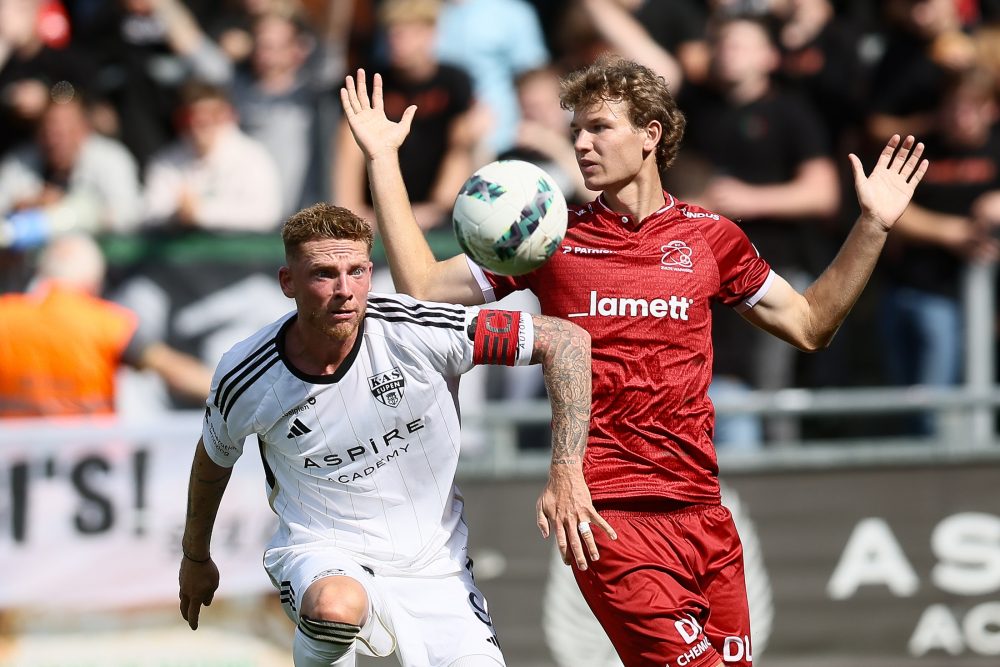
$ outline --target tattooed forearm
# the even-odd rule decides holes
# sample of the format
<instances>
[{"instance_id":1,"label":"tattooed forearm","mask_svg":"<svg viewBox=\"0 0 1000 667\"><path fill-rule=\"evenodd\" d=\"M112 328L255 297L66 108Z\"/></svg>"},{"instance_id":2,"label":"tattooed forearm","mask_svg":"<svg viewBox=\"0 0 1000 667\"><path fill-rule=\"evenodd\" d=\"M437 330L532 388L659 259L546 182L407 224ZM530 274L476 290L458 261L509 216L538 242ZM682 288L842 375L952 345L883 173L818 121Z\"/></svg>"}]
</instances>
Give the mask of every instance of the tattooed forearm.
<instances>
[{"instance_id":1,"label":"tattooed forearm","mask_svg":"<svg viewBox=\"0 0 1000 667\"><path fill-rule=\"evenodd\" d=\"M212 533L220 504L233 469L219 466L213 462L205 451L203 443L199 442L192 465L189 483L185 528L182 543L185 554L197 559L207 558Z\"/></svg>"},{"instance_id":2,"label":"tattooed forearm","mask_svg":"<svg viewBox=\"0 0 1000 667\"><path fill-rule=\"evenodd\" d=\"M581 465L588 435L591 406L591 350L589 334L578 326L564 320L546 316L534 315L534 348L532 354L532 362L542 364L546 387L551 403L553 440L552 465Z\"/></svg>"}]
</instances>

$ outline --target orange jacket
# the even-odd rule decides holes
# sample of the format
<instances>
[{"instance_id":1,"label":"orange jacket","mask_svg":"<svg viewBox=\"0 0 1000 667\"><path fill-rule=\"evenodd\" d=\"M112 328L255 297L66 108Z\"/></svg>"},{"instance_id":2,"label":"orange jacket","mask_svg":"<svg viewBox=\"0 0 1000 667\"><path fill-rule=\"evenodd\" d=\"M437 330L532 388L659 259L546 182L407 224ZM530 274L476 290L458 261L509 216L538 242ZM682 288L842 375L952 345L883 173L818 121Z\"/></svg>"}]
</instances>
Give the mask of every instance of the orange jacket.
<instances>
[{"instance_id":1,"label":"orange jacket","mask_svg":"<svg viewBox=\"0 0 1000 667\"><path fill-rule=\"evenodd\" d=\"M10 294L0 296L0 417L106 414L114 412L115 378L123 353L135 334L137 323L135 314L121 306L56 283L47 283L31 294Z\"/></svg>"}]
</instances>

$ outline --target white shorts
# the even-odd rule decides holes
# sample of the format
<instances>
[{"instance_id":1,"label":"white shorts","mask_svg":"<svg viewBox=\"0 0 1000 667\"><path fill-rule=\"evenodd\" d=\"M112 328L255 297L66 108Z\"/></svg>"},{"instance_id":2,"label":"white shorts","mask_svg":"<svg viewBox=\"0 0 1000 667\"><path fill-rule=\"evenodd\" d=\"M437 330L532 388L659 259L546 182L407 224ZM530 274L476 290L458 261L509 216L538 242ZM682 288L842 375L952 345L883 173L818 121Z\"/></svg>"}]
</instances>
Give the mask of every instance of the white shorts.
<instances>
[{"instance_id":1,"label":"white shorts","mask_svg":"<svg viewBox=\"0 0 1000 667\"><path fill-rule=\"evenodd\" d=\"M489 656L501 665L505 665L485 598L475 584L470 567L451 575L429 577L409 576L405 577L376 574L336 548L310 548L293 551L285 549L268 550L264 558L265 568L278 589L283 609L295 624L299 622L298 610L301 600L309 586L318 579L330 576L348 576L362 584L370 600L368 619L359 634L356 649L362 655L385 657L395 651L402 667L447 667L461 657L477 655Z\"/></svg>"}]
</instances>

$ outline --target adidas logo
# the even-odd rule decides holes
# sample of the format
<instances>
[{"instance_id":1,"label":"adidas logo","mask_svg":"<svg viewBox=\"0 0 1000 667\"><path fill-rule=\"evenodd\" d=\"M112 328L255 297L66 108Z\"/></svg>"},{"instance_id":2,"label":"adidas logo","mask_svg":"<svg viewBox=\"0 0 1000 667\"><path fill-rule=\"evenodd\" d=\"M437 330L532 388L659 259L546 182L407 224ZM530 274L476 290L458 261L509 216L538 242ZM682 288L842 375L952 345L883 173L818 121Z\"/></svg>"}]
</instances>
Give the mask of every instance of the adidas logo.
<instances>
[{"instance_id":1,"label":"adidas logo","mask_svg":"<svg viewBox=\"0 0 1000 667\"><path fill-rule=\"evenodd\" d=\"M291 427L286 437L289 439L311 432L311 429L304 424L300 419L296 418L292 423Z\"/></svg>"}]
</instances>

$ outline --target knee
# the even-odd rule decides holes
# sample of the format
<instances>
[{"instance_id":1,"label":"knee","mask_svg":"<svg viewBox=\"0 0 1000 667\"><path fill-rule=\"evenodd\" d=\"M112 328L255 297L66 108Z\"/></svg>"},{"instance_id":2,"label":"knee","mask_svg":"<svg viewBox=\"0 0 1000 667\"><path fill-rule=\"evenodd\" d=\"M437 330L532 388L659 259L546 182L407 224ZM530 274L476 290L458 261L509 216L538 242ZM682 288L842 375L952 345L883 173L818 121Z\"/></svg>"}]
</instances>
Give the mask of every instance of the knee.
<instances>
[{"instance_id":1,"label":"knee","mask_svg":"<svg viewBox=\"0 0 1000 667\"><path fill-rule=\"evenodd\" d=\"M313 583L307 590L300 609L300 616L320 621L346 623L359 626L363 625L367 617L368 599L365 589L358 581L346 576L336 576L325 578Z\"/></svg>"}]
</instances>

